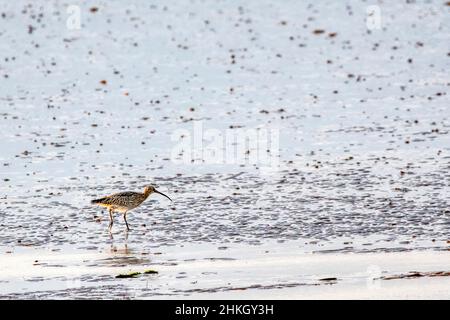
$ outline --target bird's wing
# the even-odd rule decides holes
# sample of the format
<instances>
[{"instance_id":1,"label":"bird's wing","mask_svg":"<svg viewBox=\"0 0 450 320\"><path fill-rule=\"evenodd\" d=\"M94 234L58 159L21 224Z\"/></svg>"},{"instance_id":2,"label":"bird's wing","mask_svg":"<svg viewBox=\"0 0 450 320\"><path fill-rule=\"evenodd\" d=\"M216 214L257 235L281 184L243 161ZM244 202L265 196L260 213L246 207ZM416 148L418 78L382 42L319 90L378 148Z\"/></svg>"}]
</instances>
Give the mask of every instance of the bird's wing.
<instances>
[{"instance_id":1,"label":"bird's wing","mask_svg":"<svg viewBox=\"0 0 450 320\"><path fill-rule=\"evenodd\" d=\"M123 204L127 203L127 202L131 197L139 195L139 193L135 192L121 192L119 193L113 194L108 196L101 199L95 200L96 203L108 204L112 205Z\"/></svg>"},{"instance_id":2,"label":"bird's wing","mask_svg":"<svg viewBox=\"0 0 450 320\"><path fill-rule=\"evenodd\" d=\"M125 192L121 192L108 196L111 197L130 197L135 196L140 194L137 192L127 191Z\"/></svg>"}]
</instances>

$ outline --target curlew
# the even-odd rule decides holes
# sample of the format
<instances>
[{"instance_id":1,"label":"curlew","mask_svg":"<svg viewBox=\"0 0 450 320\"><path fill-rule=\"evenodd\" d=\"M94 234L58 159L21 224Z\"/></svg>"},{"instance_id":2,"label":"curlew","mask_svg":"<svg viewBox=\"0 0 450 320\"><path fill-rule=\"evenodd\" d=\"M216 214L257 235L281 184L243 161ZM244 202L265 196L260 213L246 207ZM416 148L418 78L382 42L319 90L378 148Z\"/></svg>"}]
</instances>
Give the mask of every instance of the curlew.
<instances>
[{"instance_id":1,"label":"curlew","mask_svg":"<svg viewBox=\"0 0 450 320\"><path fill-rule=\"evenodd\" d=\"M92 200L90 204L96 204L100 206L108 208L109 212L110 219L109 230L111 231L113 224L113 214L115 211L118 212L123 213L125 223L126 223L127 230L130 230L126 217L128 211L132 210L140 205L148 198L150 194L155 193L161 194L167 198L172 201L168 196L158 191L152 185L146 186L143 193L137 192L122 192L110 195L103 198Z\"/></svg>"}]
</instances>

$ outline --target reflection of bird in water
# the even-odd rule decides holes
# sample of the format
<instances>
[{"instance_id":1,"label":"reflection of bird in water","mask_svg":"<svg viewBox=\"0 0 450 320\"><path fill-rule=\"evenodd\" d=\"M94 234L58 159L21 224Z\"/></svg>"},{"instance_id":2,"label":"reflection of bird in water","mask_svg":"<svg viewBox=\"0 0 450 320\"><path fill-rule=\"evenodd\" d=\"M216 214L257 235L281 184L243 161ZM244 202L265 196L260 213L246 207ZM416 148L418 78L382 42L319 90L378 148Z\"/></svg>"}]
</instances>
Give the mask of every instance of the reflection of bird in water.
<instances>
[{"instance_id":1,"label":"reflection of bird in water","mask_svg":"<svg viewBox=\"0 0 450 320\"><path fill-rule=\"evenodd\" d=\"M123 213L127 229L130 230L129 226L127 222L126 216L129 211L137 207L146 200L149 195L153 193L157 193L162 195L166 197L172 201L168 196L158 191L152 186L146 186L143 193L135 192L122 192L110 195L103 198L92 200L91 203L99 205L108 208L110 217L109 231L113 225L113 215L114 211L118 212Z\"/></svg>"},{"instance_id":2,"label":"reflection of bird in water","mask_svg":"<svg viewBox=\"0 0 450 320\"><path fill-rule=\"evenodd\" d=\"M113 244L111 244L110 251L110 253L115 254L121 254L128 255L133 253L133 250L128 248L127 244L125 243L123 248L117 247Z\"/></svg>"}]
</instances>

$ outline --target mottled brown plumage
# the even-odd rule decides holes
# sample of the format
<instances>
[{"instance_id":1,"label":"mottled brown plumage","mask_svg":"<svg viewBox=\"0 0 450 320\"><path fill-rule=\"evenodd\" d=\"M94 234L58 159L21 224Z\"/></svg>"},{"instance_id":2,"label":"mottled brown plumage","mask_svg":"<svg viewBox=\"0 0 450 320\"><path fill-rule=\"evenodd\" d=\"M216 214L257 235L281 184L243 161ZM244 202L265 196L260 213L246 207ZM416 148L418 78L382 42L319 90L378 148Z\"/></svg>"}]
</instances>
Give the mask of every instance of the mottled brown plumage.
<instances>
[{"instance_id":1,"label":"mottled brown plumage","mask_svg":"<svg viewBox=\"0 0 450 320\"><path fill-rule=\"evenodd\" d=\"M108 208L109 212L110 218L109 230L111 230L113 223L113 215L114 211L119 212L124 214L124 220L126 224L127 230L130 230L126 217L128 211L133 209L139 206L143 202L147 199L150 194L155 193L161 194L171 200L168 196L158 191L152 186L146 186L143 193L135 192L122 192L111 195L103 198L92 200L91 203L99 205Z\"/></svg>"}]
</instances>

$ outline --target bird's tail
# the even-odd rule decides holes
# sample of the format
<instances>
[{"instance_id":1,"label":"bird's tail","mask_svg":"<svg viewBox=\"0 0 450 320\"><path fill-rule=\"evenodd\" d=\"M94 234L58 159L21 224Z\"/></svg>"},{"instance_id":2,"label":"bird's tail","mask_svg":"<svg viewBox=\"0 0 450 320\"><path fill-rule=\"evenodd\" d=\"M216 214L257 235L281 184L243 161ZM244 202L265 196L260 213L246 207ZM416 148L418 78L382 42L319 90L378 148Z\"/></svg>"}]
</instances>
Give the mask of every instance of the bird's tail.
<instances>
[{"instance_id":1,"label":"bird's tail","mask_svg":"<svg viewBox=\"0 0 450 320\"><path fill-rule=\"evenodd\" d=\"M97 204L101 203L106 199L104 198L99 198L101 199L97 199L91 200L91 204Z\"/></svg>"}]
</instances>

